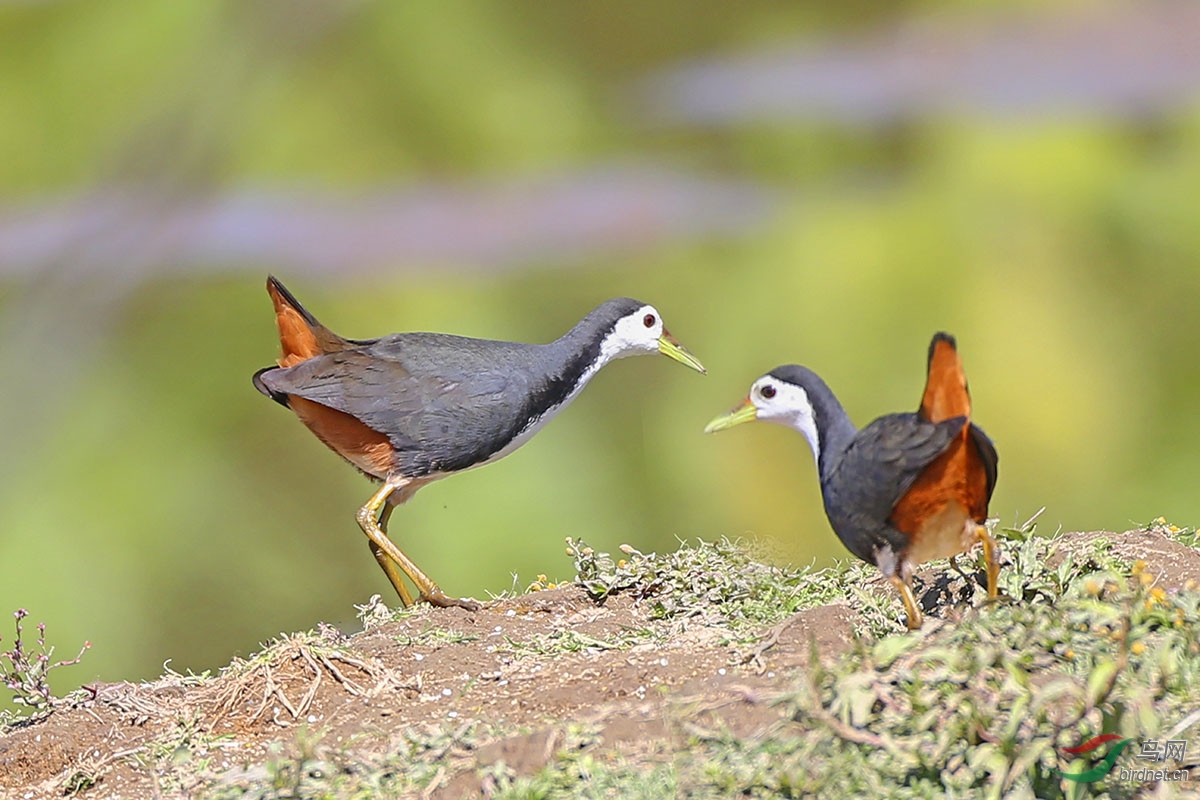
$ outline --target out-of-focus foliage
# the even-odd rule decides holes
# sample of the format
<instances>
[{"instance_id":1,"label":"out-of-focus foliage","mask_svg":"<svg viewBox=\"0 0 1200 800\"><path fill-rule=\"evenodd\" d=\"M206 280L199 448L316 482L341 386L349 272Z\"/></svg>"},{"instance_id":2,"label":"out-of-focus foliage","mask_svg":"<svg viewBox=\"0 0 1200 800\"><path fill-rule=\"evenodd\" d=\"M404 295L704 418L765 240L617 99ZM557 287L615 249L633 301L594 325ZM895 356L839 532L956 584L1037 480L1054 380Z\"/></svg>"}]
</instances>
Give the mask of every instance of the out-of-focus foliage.
<instances>
[{"instance_id":1,"label":"out-of-focus foliage","mask_svg":"<svg viewBox=\"0 0 1200 800\"><path fill-rule=\"evenodd\" d=\"M420 329L528 341L553 339L601 300L625 293L657 304L674 333L710 368L705 379L656 357L611 365L557 422L504 462L427 488L392 518L392 537L449 592L482 596L557 570L564 536L663 550L678 536L762 536L777 544L780 561L825 560L841 551L823 517L812 463L802 438L765 424L705 438L703 423L741 398L754 377L783 362L802 362L823 374L859 423L918 402L929 335L942 328L958 335L980 423L996 441L1002 461L992 512L1010 524L1047 505L1042 525L1117 529L1161 515L1192 525L1200 514L1195 311L1200 294L1200 118L1193 104L1147 114L997 117L950 113L858 128L815 117L711 128L649 123L634 101L640 81L683 60L745 54L896 26L944 4L745 4L705 7L667 0L587 6L572 4L201 2L106 2L0 3L0 223L10 223L34 202L148 184L168 198L201 198L249 188L358 194L428 185L475 186L617 164L750 184L773 202L741 236L697 233L493 265L443 262L362 264L344 272L289 274L287 263L179 263L152 257L156 228L149 226L145 261L114 273L90 269L86 244L28 272L0 267L0 612L25 606L65 641L94 642L76 680L149 677L169 658L176 669L212 667L280 631L351 618L352 604L387 588L352 517L371 489L282 410L253 391L248 376L278 353L263 274L275 270L326 324L350 337Z\"/></svg>"}]
</instances>

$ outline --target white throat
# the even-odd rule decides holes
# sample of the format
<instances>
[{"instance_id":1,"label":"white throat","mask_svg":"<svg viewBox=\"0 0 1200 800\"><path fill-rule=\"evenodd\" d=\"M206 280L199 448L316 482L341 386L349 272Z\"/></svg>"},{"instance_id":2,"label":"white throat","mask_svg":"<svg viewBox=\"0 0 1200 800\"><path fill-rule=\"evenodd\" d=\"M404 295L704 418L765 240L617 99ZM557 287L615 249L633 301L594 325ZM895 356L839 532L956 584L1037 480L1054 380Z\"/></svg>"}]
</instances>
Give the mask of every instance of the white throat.
<instances>
[{"instance_id":1,"label":"white throat","mask_svg":"<svg viewBox=\"0 0 1200 800\"><path fill-rule=\"evenodd\" d=\"M808 442L819 469L822 442L816 426L814 409L806 391L801 387L780 381L772 381L770 385L775 388L776 394L769 399L762 396L760 385L751 388L759 420L787 426L801 433Z\"/></svg>"},{"instance_id":2,"label":"white throat","mask_svg":"<svg viewBox=\"0 0 1200 800\"><path fill-rule=\"evenodd\" d=\"M811 406L805 412L799 411L795 412L787 423L791 427L802 434L808 442L812 451L814 459L819 469L821 443Z\"/></svg>"}]
</instances>

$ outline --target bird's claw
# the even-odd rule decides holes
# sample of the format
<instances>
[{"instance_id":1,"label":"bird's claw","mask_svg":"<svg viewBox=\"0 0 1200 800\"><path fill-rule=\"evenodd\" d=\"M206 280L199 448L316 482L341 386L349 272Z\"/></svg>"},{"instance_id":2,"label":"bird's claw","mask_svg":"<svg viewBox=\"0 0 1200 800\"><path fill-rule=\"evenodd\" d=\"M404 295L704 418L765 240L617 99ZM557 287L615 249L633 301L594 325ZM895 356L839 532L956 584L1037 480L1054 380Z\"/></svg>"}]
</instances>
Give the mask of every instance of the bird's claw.
<instances>
[{"instance_id":1,"label":"bird's claw","mask_svg":"<svg viewBox=\"0 0 1200 800\"><path fill-rule=\"evenodd\" d=\"M422 592L419 598L434 606L440 608L458 607L473 612L477 611L481 608L481 604L472 598L455 598L448 595L437 589L431 592Z\"/></svg>"}]
</instances>

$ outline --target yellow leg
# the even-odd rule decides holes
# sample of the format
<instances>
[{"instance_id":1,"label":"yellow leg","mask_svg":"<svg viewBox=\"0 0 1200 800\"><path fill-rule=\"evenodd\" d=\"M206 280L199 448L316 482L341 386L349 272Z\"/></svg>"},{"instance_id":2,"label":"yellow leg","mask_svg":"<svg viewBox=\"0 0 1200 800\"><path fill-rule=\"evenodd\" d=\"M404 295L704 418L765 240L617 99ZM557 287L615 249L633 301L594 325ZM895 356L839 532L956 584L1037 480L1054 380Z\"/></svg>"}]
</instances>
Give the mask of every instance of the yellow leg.
<instances>
[{"instance_id":1,"label":"yellow leg","mask_svg":"<svg viewBox=\"0 0 1200 800\"><path fill-rule=\"evenodd\" d=\"M389 478L358 512L357 517L358 524L371 542L373 553L377 547L381 555L376 556L382 566L381 554L389 560L413 582L419 593L419 598L439 607L456 606L476 611L480 606L478 602L471 599L460 599L449 597L409 558L389 539L380 523L386 523L390 514L384 515L383 509L392 493L403 489L410 481L406 478ZM403 586L395 569L384 566L384 570L403 601L412 597Z\"/></svg>"},{"instance_id":2,"label":"yellow leg","mask_svg":"<svg viewBox=\"0 0 1200 800\"><path fill-rule=\"evenodd\" d=\"M994 539L983 525L976 525L976 535L983 546L984 556L987 573L987 587L989 600L994 600L998 598L998 575L999 571L998 554L998 546Z\"/></svg>"},{"instance_id":3,"label":"yellow leg","mask_svg":"<svg viewBox=\"0 0 1200 800\"><path fill-rule=\"evenodd\" d=\"M410 607L414 604L414 600L408 588L403 581L404 576L397 563L387 556L374 540L369 540L370 549L373 555L397 592L404 607ZM389 503L385 503L378 520L378 527L386 535L388 521L395 507Z\"/></svg>"},{"instance_id":4,"label":"yellow leg","mask_svg":"<svg viewBox=\"0 0 1200 800\"><path fill-rule=\"evenodd\" d=\"M895 587L899 593L906 609L907 617L907 626L909 630L917 630L923 625L923 614L919 609L910 583L898 575L891 575L888 579Z\"/></svg>"}]
</instances>

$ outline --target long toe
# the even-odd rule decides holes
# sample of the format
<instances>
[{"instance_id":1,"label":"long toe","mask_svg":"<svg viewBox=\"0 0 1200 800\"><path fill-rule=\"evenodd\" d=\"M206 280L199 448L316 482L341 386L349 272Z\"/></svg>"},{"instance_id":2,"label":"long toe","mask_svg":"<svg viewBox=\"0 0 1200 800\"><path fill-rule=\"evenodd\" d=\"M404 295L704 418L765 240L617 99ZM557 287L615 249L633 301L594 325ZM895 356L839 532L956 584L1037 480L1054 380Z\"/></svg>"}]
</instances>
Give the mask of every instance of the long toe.
<instances>
[{"instance_id":1,"label":"long toe","mask_svg":"<svg viewBox=\"0 0 1200 800\"><path fill-rule=\"evenodd\" d=\"M472 598L457 598L447 595L439 590L428 593L422 593L421 598L432 605L441 608L459 607L472 612L477 611L481 608L481 604Z\"/></svg>"}]
</instances>

